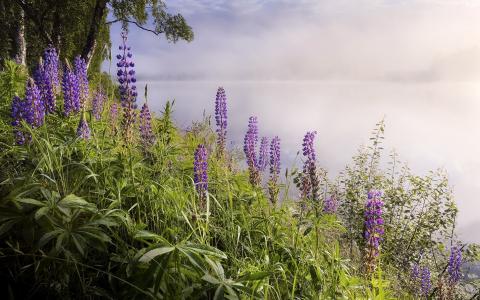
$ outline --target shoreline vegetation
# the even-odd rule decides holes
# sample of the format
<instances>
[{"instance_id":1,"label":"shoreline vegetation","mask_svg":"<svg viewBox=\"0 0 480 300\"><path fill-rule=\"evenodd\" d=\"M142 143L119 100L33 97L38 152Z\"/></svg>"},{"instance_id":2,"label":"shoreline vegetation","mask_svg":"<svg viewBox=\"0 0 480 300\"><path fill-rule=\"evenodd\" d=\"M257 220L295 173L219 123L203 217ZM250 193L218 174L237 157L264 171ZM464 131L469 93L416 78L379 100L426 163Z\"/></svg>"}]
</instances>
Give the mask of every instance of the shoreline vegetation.
<instances>
[{"instance_id":1,"label":"shoreline vegetation","mask_svg":"<svg viewBox=\"0 0 480 300\"><path fill-rule=\"evenodd\" d=\"M392 152L387 169L380 168L385 126L383 119L374 128L369 145L361 148L343 172L334 180L329 180L317 160L314 142L317 132L306 132L299 154L302 166L281 172L282 159L281 136L261 137L261 121L252 114L246 125L243 150L228 148L228 121L236 115L229 111L227 92L220 86L212 103L213 119L207 116L183 131L172 122L173 102L168 101L158 116L150 111L148 103L159 99L149 99L146 86L143 96L136 84L134 56L125 31L116 59L116 84L108 73L87 72L88 63L81 55L62 63L55 47L46 48L31 74L20 64L6 60L0 75L2 94L0 127L3 133L0 139L0 274L3 299L372 299L478 299L480 282L467 276L469 266L479 262L478 245L462 243L455 235L457 209L445 171L434 171L423 177L414 174Z\"/></svg>"}]
</instances>

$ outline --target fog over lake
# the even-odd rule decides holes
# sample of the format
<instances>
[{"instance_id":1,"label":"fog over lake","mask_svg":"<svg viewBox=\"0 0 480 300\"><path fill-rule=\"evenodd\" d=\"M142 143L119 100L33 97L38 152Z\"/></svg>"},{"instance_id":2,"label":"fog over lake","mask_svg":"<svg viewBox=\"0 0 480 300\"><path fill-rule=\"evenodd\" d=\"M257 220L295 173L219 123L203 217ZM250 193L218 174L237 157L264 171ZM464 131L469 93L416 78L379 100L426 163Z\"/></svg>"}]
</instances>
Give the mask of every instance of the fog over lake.
<instances>
[{"instance_id":1,"label":"fog over lake","mask_svg":"<svg viewBox=\"0 0 480 300\"><path fill-rule=\"evenodd\" d=\"M227 93L229 109L229 138L236 146L241 147L249 116L256 115L259 119L260 135L272 136L277 135L281 137L284 166L290 166L300 147L305 131L317 130L316 146L320 165L328 170L331 177L338 175L361 145L369 142L370 132L378 121L385 117L386 127L384 156L388 158L390 151L394 149L398 152L400 159L408 163L412 170L419 175L426 175L428 171L443 168L447 170L460 211L458 222L462 236L471 241L480 241L480 236L474 226L480 226L478 219L479 204L476 195L480 193L480 141L473 137L480 136L480 101L480 91L475 84L402 84L338 82L227 82L223 84ZM186 129L193 120L202 120L204 111L208 114L213 114L217 82L157 82L149 84L149 92L153 111L160 111L164 102L155 99L175 99L174 114L177 124Z\"/></svg>"},{"instance_id":2,"label":"fog over lake","mask_svg":"<svg viewBox=\"0 0 480 300\"><path fill-rule=\"evenodd\" d=\"M371 131L379 120L386 118L385 157L395 148L400 159L408 163L414 173L425 175L430 170L444 168L448 173L460 211L457 228L464 240L480 242L479 200L480 190L480 41L480 6L471 1L449 0L388 1L370 0L351 1L267 0L230 1L216 0L181 0L171 4L172 9L185 15L195 32L195 40L191 43L167 44L164 39L132 28L129 39L134 55L140 91L147 82L149 86L149 103L158 113L167 100L175 99L174 118L182 128L188 127L192 120L201 120L204 112L213 114L216 88L223 85L227 93L229 114L229 140L239 147L242 143L249 116L254 115L259 118L260 135L279 136L282 141L282 156L290 163L300 148L305 131L317 130L316 146L320 165L328 170L332 178L348 164L360 145L367 143ZM113 49L118 45L120 28L113 26L112 32Z\"/></svg>"}]
</instances>

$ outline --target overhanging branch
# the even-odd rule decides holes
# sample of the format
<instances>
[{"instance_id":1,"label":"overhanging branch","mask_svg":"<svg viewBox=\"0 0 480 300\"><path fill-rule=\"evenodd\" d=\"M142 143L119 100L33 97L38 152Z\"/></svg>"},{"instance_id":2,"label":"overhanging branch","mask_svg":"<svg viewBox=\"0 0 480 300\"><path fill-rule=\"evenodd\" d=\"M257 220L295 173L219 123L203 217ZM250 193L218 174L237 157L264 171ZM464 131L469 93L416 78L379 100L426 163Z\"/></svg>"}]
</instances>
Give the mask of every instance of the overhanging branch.
<instances>
[{"instance_id":1,"label":"overhanging branch","mask_svg":"<svg viewBox=\"0 0 480 300\"><path fill-rule=\"evenodd\" d=\"M119 22L131 23L135 25L142 30L150 32L158 36L159 35L163 33L164 32L161 32L147 28L135 21L124 19L117 19L115 20L109 21L104 24L108 24L107 25L113 24Z\"/></svg>"}]
</instances>

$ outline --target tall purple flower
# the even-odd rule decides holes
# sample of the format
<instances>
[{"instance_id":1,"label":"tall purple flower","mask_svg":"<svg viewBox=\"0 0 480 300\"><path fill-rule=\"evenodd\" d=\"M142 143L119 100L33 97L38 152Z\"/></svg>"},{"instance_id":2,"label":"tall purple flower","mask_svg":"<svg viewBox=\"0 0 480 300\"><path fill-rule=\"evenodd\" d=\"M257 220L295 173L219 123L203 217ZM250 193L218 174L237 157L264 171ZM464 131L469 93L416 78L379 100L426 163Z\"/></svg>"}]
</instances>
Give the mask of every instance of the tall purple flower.
<instances>
[{"instance_id":1,"label":"tall purple flower","mask_svg":"<svg viewBox=\"0 0 480 300\"><path fill-rule=\"evenodd\" d=\"M420 294L424 297L428 297L429 294L431 289L431 276L429 268L426 266L422 268L421 277L421 285Z\"/></svg>"},{"instance_id":2,"label":"tall purple flower","mask_svg":"<svg viewBox=\"0 0 480 300\"><path fill-rule=\"evenodd\" d=\"M217 91L215 105L215 117L217 129L216 128L217 136L217 151L219 157L223 156L225 149L226 140L227 126L227 111L226 96L225 91L223 87L219 87Z\"/></svg>"},{"instance_id":3,"label":"tall purple flower","mask_svg":"<svg viewBox=\"0 0 480 300\"><path fill-rule=\"evenodd\" d=\"M26 142L26 138L25 134L21 128L21 123L23 119L23 115L25 108L25 101L20 98L21 97L15 96L14 97L12 101L11 113L12 121L11 125L13 126L14 136L15 134L15 140L18 145L22 145Z\"/></svg>"},{"instance_id":4,"label":"tall purple flower","mask_svg":"<svg viewBox=\"0 0 480 300\"><path fill-rule=\"evenodd\" d=\"M195 186L200 198L200 203L203 208L204 201L208 190L208 175L207 171L208 167L208 156L207 151L204 145L200 144L197 148L194 154L194 164L193 168L194 174L194 182Z\"/></svg>"},{"instance_id":5,"label":"tall purple flower","mask_svg":"<svg viewBox=\"0 0 480 300\"><path fill-rule=\"evenodd\" d=\"M79 86L80 96L80 108L84 108L89 95L89 86L86 61L79 55L75 57L74 62L74 72L77 77Z\"/></svg>"},{"instance_id":6,"label":"tall purple flower","mask_svg":"<svg viewBox=\"0 0 480 300\"><path fill-rule=\"evenodd\" d=\"M117 130L118 112L118 106L117 102L113 102L110 107L110 127L114 136L115 135L117 134Z\"/></svg>"},{"instance_id":7,"label":"tall purple flower","mask_svg":"<svg viewBox=\"0 0 480 300\"><path fill-rule=\"evenodd\" d=\"M418 264L416 263L414 263L411 269L410 277L411 281L415 284L418 282L420 274L420 268Z\"/></svg>"},{"instance_id":8,"label":"tall purple flower","mask_svg":"<svg viewBox=\"0 0 480 300\"><path fill-rule=\"evenodd\" d=\"M257 167L259 171L263 172L266 168L268 164L268 148L269 142L267 137L262 137L261 139L259 153L258 161L258 165Z\"/></svg>"},{"instance_id":9,"label":"tall purple flower","mask_svg":"<svg viewBox=\"0 0 480 300\"><path fill-rule=\"evenodd\" d=\"M337 199L335 195L331 195L331 196L325 199L323 209L324 213L331 214L335 214L336 210L337 212L338 203Z\"/></svg>"},{"instance_id":10,"label":"tall purple flower","mask_svg":"<svg viewBox=\"0 0 480 300\"><path fill-rule=\"evenodd\" d=\"M460 280L461 276L461 270L460 270L462 262L462 253L461 248L455 246L453 247L452 247L448 265L449 282L453 287Z\"/></svg>"},{"instance_id":11,"label":"tall purple flower","mask_svg":"<svg viewBox=\"0 0 480 300\"><path fill-rule=\"evenodd\" d=\"M301 176L301 184L302 196L304 199L308 199L316 201L320 197L318 196L319 186L319 181L316 169L316 156L313 143L316 134L316 130L312 132L307 132L303 140L302 147L302 151L305 159Z\"/></svg>"},{"instance_id":12,"label":"tall purple flower","mask_svg":"<svg viewBox=\"0 0 480 300\"><path fill-rule=\"evenodd\" d=\"M260 178L257 161L256 152L256 147L258 140L258 131L257 118L253 116L249 118L248 130L244 138L244 151L249 171L250 177L250 183L256 187L260 182Z\"/></svg>"},{"instance_id":13,"label":"tall purple flower","mask_svg":"<svg viewBox=\"0 0 480 300\"><path fill-rule=\"evenodd\" d=\"M59 94L60 90L59 71L59 58L58 54L56 50L53 46L49 46L44 52L43 57L44 66L44 70L51 83L53 86L55 95Z\"/></svg>"},{"instance_id":14,"label":"tall purple flower","mask_svg":"<svg viewBox=\"0 0 480 300\"><path fill-rule=\"evenodd\" d=\"M72 113L76 113L80 112L80 88L78 79L74 72L66 65L63 76L62 85L64 100L64 114L68 116Z\"/></svg>"},{"instance_id":15,"label":"tall purple flower","mask_svg":"<svg viewBox=\"0 0 480 300\"><path fill-rule=\"evenodd\" d=\"M280 161L281 163L280 154L280 140L278 136L275 136L272 140L270 144L270 177L268 185L271 203L275 204L277 200L279 192L278 181L280 173Z\"/></svg>"},{"instance_id":16,"label":"tall purple flower","mask_svg":"<svg viewBox=\"0 0 480 300\"><path fill-rule=\"evenodd\" d=\"M11 113L12 119L12 126L13 126L16 143L20 145L23 144L30 139L30 135L21 128L21 123L23 119L31 128L37 128L44 124L45 110L41 97L40 92L33 79L29 78L27 82L25 93L25 97L22 101L21 97L15 96L12 101Z\"/></svg>"},{"instance_id":17,"label":"tall purple flower","mask_svg":"<svg viewBox=\"0 0 480 300\"><path fill-rule=\"evenodd\" d=\"M365 209L365 228L366 250L366 260L367 272L371 273L375 270L378 256L380 249L380 242L384 233L383 225L384 221L382 217L382 209L384 204L381 199L382 191L375 190L371 190L368 194L368 198Z\"/></svg>"},{"instance_id":18,"label":"tall purple flower","mask_svg":"<svg viewBox=\"0 0 480 300\"><path fill-rule=\"evenodd\" d=\"M410 275L410 289L412 294L416 296L418 296L420 291L419 292L420 274L420 267L418 263L414 263L411 268Z\"/></svg>"},{"instance_id":19,"label":"tall purple flower","mask_svg":"<svg viewBox=\"0 0 480 300\"><path fill-rule=\"evenodd\" d=\"M98 89L95 93L93 98L92 101L92 111L95 118L98 122L101 118L104 107L105 99L105 94L104 94L102 89Z\"/></svg>"},{"instance_id":20,"label":"tall purple flower","mask_svg":"<svg viewBox=\"0 0 480 300\"><path fill-rule=\"evenodd\" d=\"M34 79L36 84L39 89L42 101L45 108L45 112L46 114L54 112L56 107L56 99L54 87L51 77L46 70L43 60L40 61L34 73Z\"/></svg>"},{"instance_id":21,"label":"tall purple flower","mask_svg":"<svg viewBox=\"0 0 480 300\"><path fill-rule=\"evenodd\" d=\"M27 82L25 93L25 107L23 113L23 117L28 124L33 128L39 127L44 124L45 110L42 100L41 102L41 97L40 92L33 79L30 78Z\"/></svg>"},{"instance_id":22,"label":"tall purple flower","mask_svg":"<svg viewBox=\"0 0 480 300\"><path fill-rule=\"evenodd\" d=\"M152 119L150 111L148 106L146 102L142 107L139 120L140 123L139 128L140 126L140 132L142 144L145 148L151 147L155 142L155 136L152 129L151 120Z\"/></svg>"},{"instance_id":23,"label":"tall purple flower","mask_svg":"<svg viewBox=\"0 0 480 300\"><path fill-rule=\"evenodd\" d=\"M136 102L137 92L135 83L136 81L134 66L135 65L131 58L132 58L131 48L127 46L127 33L122 31L122 45L119 46L120 54L117 55L118 62L117 65L118 68L117 73L118 81L120 85L119 89L121 97L121 102L123 109L122 129L124 138L127 143L131 141L133 137L133 127L137 114L136 110L137 106Z\"/></svg>"},{"instance_id":24,"label":"tall purple flower","mask_svg":"<svg viewBox=\"0 0 480 300\"><path fill-rule=\"evenodd\" d=\"M91 136L91 132L84 114L83 113L77 128L77 137L78 137L85 140L89 140Z\"/></svg>"}]
</instances>

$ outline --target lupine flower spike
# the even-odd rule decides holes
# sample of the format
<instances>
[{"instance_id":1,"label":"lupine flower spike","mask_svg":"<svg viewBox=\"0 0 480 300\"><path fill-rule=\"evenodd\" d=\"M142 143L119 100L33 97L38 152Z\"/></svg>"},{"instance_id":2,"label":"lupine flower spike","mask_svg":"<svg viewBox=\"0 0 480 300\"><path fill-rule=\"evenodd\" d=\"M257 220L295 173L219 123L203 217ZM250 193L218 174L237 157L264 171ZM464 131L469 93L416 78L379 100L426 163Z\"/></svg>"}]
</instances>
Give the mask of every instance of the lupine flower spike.
<instances>
[{"instance_id":1,"label":"lupine flower spike","mask_svg":"<svg viewBox=\"0 0 480 300\"><path fill-rule=\"evenodd\" d=\"M64 100L64 114L67 116L73 113L74 114L80 112L80 88L78 79L74 72L70 68L68 65L65 68L62 81L62 85Z\"/></svg>"},{"instance_id":2,"label":"lupine flower spike","mask_svg":"<svg viewBox=\"0 0 480 300\"><path fill-rule=\"evenodd\" d=\"M41 58L40 61L34 73L34 79L36 84L39 89L42 101L45 108L45 112L46 114L54 112L56 107L56 99L55 95L54 86L50 77L46 70L44 63Z\"/></svg>"},{"instance_id":3,"label":"lupine flower spike","mask_svg":"<svg viewBox=\"0 0 480 300\"><path fill-rule=\"evenodd\" d=\"M280 173L280 161L281 163L280 154L280 140L278 136L275 136L272 140L270 144L270 177L268 185L269 193L270 197L270 201L275 205L277 201L279 192L278 181Z\"/></svg>"},{"instance_id":4,"label":"lupine flower spike","mask_svg":"<svg viewBox=\"0 0 480 300\"><path fill-rule=\"evenodd\" d=\"M319 181L316 169L316 156L313 144L316 133L316 131L311 132L307 132L303 140L302 147L303 154L305 159L301 176L301 190L303 199L309 199L315 201L319 198L318 194L319 188Z\"/></svg>"},{"instance_id":5,"label":"lupine flower spike","mask_svg":"<svg viewBox=\"0 0 480 300\"><path fill-rule=\"evenodd\" d=\"M55 48L51 46L45 50L43 57L43 61L44 71L49 80L53 86L54 94L57 95L60 93L60 88L59 73L58 75L59 69L59 57L57 52Z\"/></svg>"},{"instance_id":6,"label":"lupine flower spike","mask_svg":"<svg viewBox=\"0 0 480 300\"><path fill-rule=\"evenodd\" d=\"M113 102L110 107L110 127L113 135L116 135L118 130L117 126L118 120L118 106L117 102Z\"/></svg>"},{"instance_id":7,"label":"lupine flower spike","mask_svg":"<svg viewBox=\"0 0 480 300\"><path fill-rule=\"evenodd\" d=\"M79 86L80 96L80 108L84 108L88 98L89 94L89 85L87 73L87 66L85 61L80 55L74 58L74 72L77 77Z\"/></svg>"},{"instance_id":8,"label":"lupine flower spike","mask_svg":"<svg viewBox=\"0 0 480 300\"><path fill-rule=\"evenodd\" d=\"M410 288L412 293L416 296L419 294L418 287L419 289L420 270L419 264L415 263L412 266L410 274Z\"/></svg>"},{"instance_id":9,"label":"lupine flower spike","mask_svg":"<svg viewBox=\"0 0 480 300\"><path fill-rule=\"evenodd\" d=\"M262 137L261 139L259 152L258 163L258 170L261 172L263 172L266 168L268 164L268 148L269 142L267 137Z\"/></svg>"},{"instance_id":10,"label":"lupine flower spike","mask_svg":"<svg viewBox=\"0 0 480 300\"><path fill-rule=\"evenodd\" d=\"M457 284L461 277L461 272L460 268L462 263L462 255L461 248L454 246L456 247L452 247L448 265L448 269L449 281L450 285L453 286Z\"/></svg>"},{"instance_id":11,"label":"lupine flower spike","mask_svg":"<svg viewBox=\"0 0 480 300\"><path fill-rule=\"evenodd\" d=\"M21 129L21 123L23 119L31 128L39 127L44 124L45 110L41 97L40 92L33 79L30 78L27 82L25 93L25 97L22 101L17 95L13 98L11 111L12 121L12 126L14 127L14 131L16 143L20 145L25 143L31 137Z\"/></svg>"},{"instance_id":12,"label":"lupine flower spike","mask_svg":"<svg viewBox=\"0 0 480 300\"><path fill-rule=\"evenodd\" d=\"M89 140L91 136L91 132L89 126L85 117L85 113L82 113L82 117L80 119L79 126L78 124L77 131L77 137L78 137L85 140Z\"/></svg>"},{"instance_id":13,"label":"lupine flower spike","mask_svg":"<svg viewBox=\"0 0 480 300\"><path fill-rule=\"evenodd\" d=\"M142 145L146 148L148 148L152 146L155 142L155 137L152 129L151 120L152 119L150 111L148 106L146 102L142 107L139 120L140 124L139 126L140 128L140 132Z\"/></svg>"},{"instance_id":14,"label":"lupine flower spike","mask_svg":"<svg viewBox=\"0 0 480 300\"><path fill-rule=\"evenodd\" d=\"M123 110L122 129L124 140L127 144L131 142L133 138L133 128L137 114L137 103L136 105L137 92L135 83L136 81L135 72L133 68L135 64L132 60L131 48L127 46L127 33L122 31L122 45L119 46L120 54L117 55L118 62L117 65L118 68L117 73L118 81L120 84L120 88L121 102Z\"/></svg>"},{"instance_id":15,"label":"lupine flower spike","mask_svg":"<svg viewBox=\"0 0 480 300\"><path fill-rule=\"evenodd\" d=\"M380 250L380 243L382 239L384 232L383 226L384 222L382 216L382 209L384 204L381 198L381 192L376 190L371 190L368 194L368 198L365 209L365 223L366 255L365 260L367 272L371 273L375 271Z\"/></svg>"},{"instance_id":16,"label":"lupine flower spike","mask_svg":"<svg viewBox=\"0 0 480 300\"><path fill-rule=\"evenodd\" d=\"M251 185L258 186L260 183L260 176L258 168L257 169L258 164L256 154L256 145L258 141L258 135L257 118L253 116L249 118L248 130L244 138L244 151L249 171L250 181Z\"/></svg>"},{"instance_id":17,"label":"lupine flower spike","mask_svg":"<svg viewBox=\"0 0 480 300\"><path fill-rule=\"evenodd\" d=\"M193 165L194 173L194 182L196 190L199 196L200 201L200 205L203 209L204 207L208 189L208 175L207 171L208 167L208 156L207 151L204 145L200 144L197 148L194 154L194 167Z\"/></svg>"},{"instance_id":18,"label":"lupine flower spike","mask_svg":"<svg viewBox=\"0 0 480 300\"><path fill-rule=\"evenodd\" d=\"M422 268L421 277L421 286L420 293L422 297L426 299L429 295L431 288L431 276L429 268L426 266Z\"/></svg>"},{"instance_id":19,"label":"lupine flower spike","mask_svg":"<svg viewBox=\"0 0 480 300\"><path fill-rule=\"evenodd\" d=\"M411 291L414 296L419 297L419 296L423 299L427 299L429 295L431 288L431 277L430 270L428 266L420 267L418 263L414 263L412 267L410 277L411 287Z\"/></svg>"},{"instance_id":20,"label":"lupine flower spike","mask_svg":"<svg viewBox=\"0 0 480 300\"><path fill-rule=\"evenodd\" d=\"M226 96L225 91L223 87L219 87L217 91L215 103L215 118L217 129L216 128L217 136L217 154L220 158L224 155L226 144L227 122L227 113Z\"/></svg>"},{"instance_id":21,"label":"lupine flower spike","mask_svg":"<svg viewBox=\"0 0 480 300\"><path fill-rule=\"evenodd\" d=\"M44 122L44 118L45 114L43 102L41 100L40 92L33 79L30 78L27 83L25 94L25 103L24 110L22 114L25 120L32 128L36 128L41 126Z\"/></svg>"},{"instance_id":22,"label":"lupine flower spike","mask_svg":"<svg viewBox=\"0 0 480 300\"><path fill-rule=\"evenodd\" d=\"M92 112L96 120L99 121L101 118L104 107L105 100L105 95L101 89L100 89L96 91L94 96L92 100Z\"/></svg>"},{"instance_id":23,"label":"lupine flower spike","mask_svg":"<svg viewBox=\"0 0 480 300\"><path fill-rule=\"evenodd\" d=\"M325 199L323 211L328 214L335 214L337 210L338 204L338 203L337 199L335 195L333 195Z\"/></svg>"}]
</instances>

